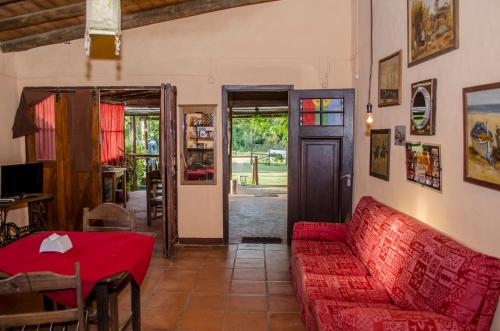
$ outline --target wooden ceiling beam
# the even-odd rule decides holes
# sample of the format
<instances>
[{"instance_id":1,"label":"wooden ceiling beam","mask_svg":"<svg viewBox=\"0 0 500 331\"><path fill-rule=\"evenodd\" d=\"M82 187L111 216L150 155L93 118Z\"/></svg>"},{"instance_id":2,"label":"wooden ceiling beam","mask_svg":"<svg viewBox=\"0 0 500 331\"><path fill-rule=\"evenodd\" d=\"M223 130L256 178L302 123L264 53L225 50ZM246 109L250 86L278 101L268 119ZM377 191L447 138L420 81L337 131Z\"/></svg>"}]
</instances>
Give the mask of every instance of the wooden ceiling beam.
<instances>
[{"instance_id":1,"label":"wooden ceiling beam","mask_svg":"<svg viewBox=\"0 0 500 331\"><path fill-rule=\"evenodd\" d=\"M135 28L151 24L163 22L207 13L217 11L243 6L269 2L277 0L192 0L184 2L160 7L153 9L126 15L122 17L122 30ZM38 34L17 38L2 42L0 46L4 53L11 52L22 51L41 46L59 43L72 40L83 38L84 34L84 24L79 24Z\"/></svg>"},{"instance_id":2,"label":"wooden ceiling beam","mask_svg":"<svg viewBox=\"0 0 500 331\"><path fill-rule=\"evenodd\" d=\"M10 4L10 3L14 3L24 1L22 0L0 0L0 6Z\"/></svg>"},{"instance_id":3,"label":"wooden ceiling beam","mask_svg":"<svg viewBox=\"0 0 500 331\"><path fill-rule=\"evenodd\" d=\"M85 4L84 2L78 3L34 12L22 15L0 19L0 31L7 31L49 22L70 18L81 16L85 15Z\"/></svg>"}]
</instances>

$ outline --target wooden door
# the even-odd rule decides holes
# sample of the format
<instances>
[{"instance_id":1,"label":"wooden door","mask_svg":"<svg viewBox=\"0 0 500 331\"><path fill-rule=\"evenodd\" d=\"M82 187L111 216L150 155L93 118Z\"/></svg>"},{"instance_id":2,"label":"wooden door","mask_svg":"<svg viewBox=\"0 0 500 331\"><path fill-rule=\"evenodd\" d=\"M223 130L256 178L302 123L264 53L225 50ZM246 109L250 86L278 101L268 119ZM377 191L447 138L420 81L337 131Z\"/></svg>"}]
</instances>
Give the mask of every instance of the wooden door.
<instances>
[{"instance_id":1,"label":"wooden door","mask_svg":"<svg viewBox=\"0 0 500 331\"><path fill-rule=\"evenodd\" d=\"M163 230L165 244L164 247L164 255L170 257L175 255L175 245L178 241L178 228L177 183L177 92L176 87L169 84L162 84L161 91L160 128L160 166L162 178L162 186L163 210L162 214L164 231Z\"/></svg>"},{"instance_id":2,"label":"wooden door","mask_svg":"<svg viewBox=\"0 0 500 331\"><path fill-rule=\"evenodd\" d=\"M348 89L341 90L293 90L290 97L289 135L288 238L290 242L294 223L298 221L309 221L344 222L350 219L352 211L352 184L353 134L354 90Z\"/></svg>"}]
</instances>

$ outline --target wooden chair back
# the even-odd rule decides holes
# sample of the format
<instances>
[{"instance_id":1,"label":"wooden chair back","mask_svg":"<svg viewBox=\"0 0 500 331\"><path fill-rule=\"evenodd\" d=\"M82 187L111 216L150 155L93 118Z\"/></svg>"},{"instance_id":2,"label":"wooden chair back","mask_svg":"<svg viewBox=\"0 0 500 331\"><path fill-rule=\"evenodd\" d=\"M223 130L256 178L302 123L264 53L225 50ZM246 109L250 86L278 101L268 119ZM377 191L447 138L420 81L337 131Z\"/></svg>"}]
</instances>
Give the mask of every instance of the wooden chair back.
<instances>
[{"instance_id":1,"label":"wooden chair back","mask_svg":"<svg viewBox=\"0 0 500 331\"><path fill-rule=\"evenodd\" d=\"M0 315L0 329L3 328L40 325L55 323L77 322L77 330L85 330L84 313L84 305L82 297L82 293L79 262L74 264L75 274L71 276L57 274L50 272L24 273L0 280L0 295L17 294L45 291L61 290L76 289L77 307L63 310L16 314Z\"/></svg>"},{"instance_id":2,"label":"wooden chair back","mask_svg":"<svg viewBox=\"0 0 500 331\"><path fill-rule=\"evenodd\" d=\"M83 231L88 232L112 232L110 231L118 232L123 231L136 232L136 215L135 210L128 211L128 210L116 204L110 203L103 203L90 211L89 208L84 208L83 215ZM111 222L118 222L121 224L128 224L128 226L112 226L105 224ZM99 226L91 225L91 221L102 221L104 226Z\"/></svg>"}]
</instances>

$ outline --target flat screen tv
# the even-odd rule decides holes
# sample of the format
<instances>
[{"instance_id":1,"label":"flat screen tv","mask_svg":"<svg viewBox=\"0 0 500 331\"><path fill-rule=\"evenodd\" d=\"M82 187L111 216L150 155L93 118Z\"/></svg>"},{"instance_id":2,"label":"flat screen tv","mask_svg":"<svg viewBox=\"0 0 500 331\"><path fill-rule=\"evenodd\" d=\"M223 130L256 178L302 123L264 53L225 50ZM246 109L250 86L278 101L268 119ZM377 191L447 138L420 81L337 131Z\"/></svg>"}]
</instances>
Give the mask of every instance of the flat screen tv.
<instances>
[{"instance_id":1,"label":"flat screen tv","mask_svg":"<svg viewBox=\"0 0 500 331\"><path fill-rule=\"evenodd\" d=\"M0 180L1 198L7 198L21 196L25 195L43 193L43 163L39 162L40 163L32 163L9 165L0 166Z\"/></svg>"}]
</instances>

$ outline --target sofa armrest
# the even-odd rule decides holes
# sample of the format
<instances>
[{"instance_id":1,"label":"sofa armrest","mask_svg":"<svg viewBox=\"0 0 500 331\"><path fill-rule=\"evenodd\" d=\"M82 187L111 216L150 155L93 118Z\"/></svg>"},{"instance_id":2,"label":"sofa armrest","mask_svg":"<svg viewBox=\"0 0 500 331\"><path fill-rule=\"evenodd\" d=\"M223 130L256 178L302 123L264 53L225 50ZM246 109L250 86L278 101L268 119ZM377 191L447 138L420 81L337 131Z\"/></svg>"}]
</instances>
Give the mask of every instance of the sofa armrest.
<instances>
[{"instance_id":1,"label":"sofa armrest","mask_svg":"<svg viewBox=\"0 0 500 331\"><path fill-rule=\"evenodd\" d=\"M293 233L293 240L310 240L333 241L344 241L346 237L347 230L350 224L335 223L319 222L298 222L294 224Z\"/></svg>"},{"instance_id":2,"label":"sofa armrest","mask_svg":"<svg viewBox=\"0 0 500 331\"><path fill-rule=\"evenodd\" d=\"M464 328L454 319L444 315L422 311L408 311L371 308L350 308L340 311L337 321L338 330L380 331L401 330L405 331L418 330L447 331L464 331Z\"/></svg>"}]
</instances>

